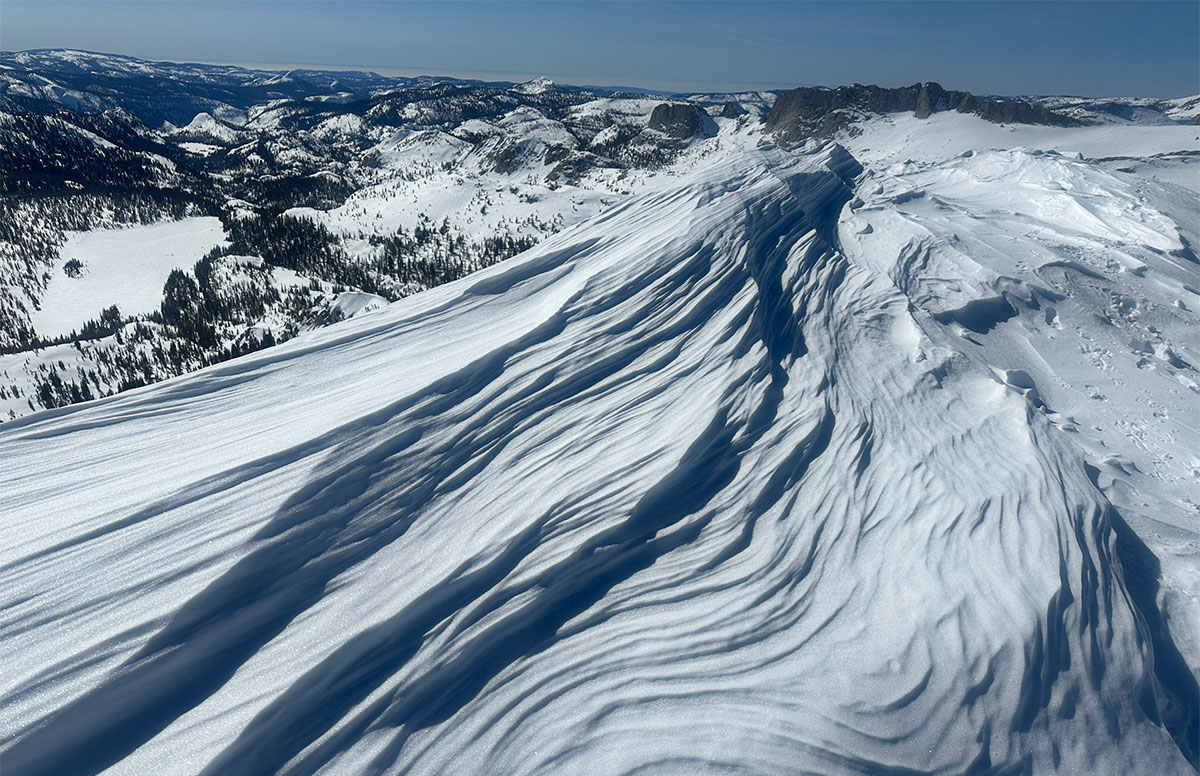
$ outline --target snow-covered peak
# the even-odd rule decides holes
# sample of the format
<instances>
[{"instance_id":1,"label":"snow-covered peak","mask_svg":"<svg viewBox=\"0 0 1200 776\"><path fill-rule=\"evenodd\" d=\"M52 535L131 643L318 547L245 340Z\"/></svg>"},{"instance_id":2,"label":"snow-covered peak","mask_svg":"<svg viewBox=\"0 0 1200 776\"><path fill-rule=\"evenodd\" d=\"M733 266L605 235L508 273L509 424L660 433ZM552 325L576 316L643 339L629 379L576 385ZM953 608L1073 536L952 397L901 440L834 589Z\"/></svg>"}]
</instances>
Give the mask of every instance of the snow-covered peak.
<instances>
[{"instance_id":1,"label":"snow-covered peak","mask_svg":"<svg viewBox=\"0 0 1200 776\"><path fill-rule=\"evenodd\" d=\"M1181 121L1192 123L1200 116L1200 95L1195 95L1164 101L1167 108L1167 113L1174 118Z\"/></svg>"},{"instance_id":2,"label":"snow-covered peak","mask_svg":"<svg viewBox=\"0 0 1200 776\"><path fill-rule=\"evenodd\" d=\"M174 134L193 136L203 136L227 143L233 143L238 141L240 134L238 130L219 120L207 112L200 112L185 126L173 131Z\"/></svg>"},{"instance_id":3,"label":"snow-covered peak","mask_svg":"<svg viewBox=\"0 0 1200 776\"><path fill-rule=\"evenodd\" d=\"M557 88L557 84L552 80L544 76L538 76L528 81L514 87L513 90L526 94L540 94L548 91Z\"/></svg>"}]
</instances>

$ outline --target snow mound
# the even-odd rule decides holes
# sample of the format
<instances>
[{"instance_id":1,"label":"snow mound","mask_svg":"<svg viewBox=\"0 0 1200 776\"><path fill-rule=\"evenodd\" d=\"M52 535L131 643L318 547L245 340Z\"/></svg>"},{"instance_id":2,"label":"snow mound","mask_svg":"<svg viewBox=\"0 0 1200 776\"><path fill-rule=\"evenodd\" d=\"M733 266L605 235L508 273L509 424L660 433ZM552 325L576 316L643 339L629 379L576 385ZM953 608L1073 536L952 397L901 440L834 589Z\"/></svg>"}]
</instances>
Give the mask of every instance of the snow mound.
<instances>
[{"instance_id":1,"label":"snow mound","mask_svg":"<svg viewBox=\"0 0 1200 776\"><path fill-rule=\"evenodd\" d=\"M340 321L378 309L388 304L388 299L374 294L359 292L345 292L338 295L335 302L331 305L329 314L332 321Z\"/></svg>"},{"instance_id":2,"label":"snow mound","mask_svg":"<svg viewBox=\"0 0 1200 776\"><path fill-rule=\"evenodd\" d=\"M0 551L0 698L9 740L2 754L7 773L116 772L693 773L700 769L766 773L962 772L1181 773L1190 770L1164 725L1174 724L1143 617L1131 599L1114 546L1111 509L1066 436L990 370L930 337L888 269L839 250L840 219L860 167L840 146L798 155L767 147L727 153L663 190L624 202L504 264L252 356L83 407L47 412L0 427L6 539Z\"/></svg>"},{"instance_id":3,"label":"snow mound","mask_svg":"<svg viewBox=\"0 0 1200 776\"><path fill-rule=\"evenodd\" d=\"M1080 127L1053 127L1015 124L1009 125L994 124L972 115L946 112L935 114L924 120L903 114L894 114L865 121L855 126L855 133L845 132L838 139L865 165L882 169L891 163L942 161L970 152L1018 148L1075 153L1094 159L1137 156L1146 157L1179 153L1191 155L1200 154L1200 130L1196 126L1176 125L1109 124Z\"/></svg>"}]
</instances>

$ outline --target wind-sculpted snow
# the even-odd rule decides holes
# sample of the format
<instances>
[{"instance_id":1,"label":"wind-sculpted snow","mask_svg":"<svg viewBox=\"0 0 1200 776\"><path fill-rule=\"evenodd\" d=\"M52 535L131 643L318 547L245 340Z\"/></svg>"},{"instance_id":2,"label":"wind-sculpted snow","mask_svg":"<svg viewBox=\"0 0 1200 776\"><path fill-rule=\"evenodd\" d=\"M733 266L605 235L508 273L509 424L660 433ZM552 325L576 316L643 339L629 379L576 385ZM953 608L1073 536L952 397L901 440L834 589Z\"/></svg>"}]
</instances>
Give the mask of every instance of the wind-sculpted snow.
<instances>
[{"instance_id":1,"label":"wind-sculpted snow","mask_svg":"<svg viewBox=\"0 0 1200 776\"><path fill-rule=\"evenodd\" d=\"M889 272L841 253L836 235L859 166L840 146L802 154L766 148L732 152L666 190L632 199L506 263L256 355L113 398L12 422L0 429L5 540L0 565L4 776L73 773L549 773L1182 773L1190 770L1163 721L1165 700L1144 618L1126 590L1108 503L1089 478L1082 455L1044 415L977 362L929 339Z\"/></svg>"},{"instance_id":2,"label":"wind-sculpted snow","mask_svg":"<svg viewBox=\"0 0 1200 776\"><path fill-rule=\"evenodd\" d=\"M1200 201L1194 192L1125 167L1114 171L1067 155L1018 150L975 154L939 162L881 165L867 175L840 226L842 245L853 260L887 273L911 300L924 330L942 345L964 354L1020 395L1085 452L1093 479L1121 511L1115 521L1130 594L1146 616L1156 648L1155 668L1168 692L1168 724L1192 757L1197 758L1200 658L1200 552L1200 535L1197 531L1200 433L1193 420L1200 415L1200 351L1195 335L1200 323L1195 244L1200 243ZM1153 546L1153 556L1134 536L1135 532ZM1195 186L1196 163L1185 165Z\"/></svg>"}]
</instances>

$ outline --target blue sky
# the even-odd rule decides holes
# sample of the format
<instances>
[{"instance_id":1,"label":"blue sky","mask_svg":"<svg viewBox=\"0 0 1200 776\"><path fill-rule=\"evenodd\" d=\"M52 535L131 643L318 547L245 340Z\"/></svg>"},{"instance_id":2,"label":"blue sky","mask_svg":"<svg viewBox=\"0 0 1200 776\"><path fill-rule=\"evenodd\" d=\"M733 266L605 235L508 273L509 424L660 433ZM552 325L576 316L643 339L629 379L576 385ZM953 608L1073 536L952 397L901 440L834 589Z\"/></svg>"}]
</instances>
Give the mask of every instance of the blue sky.
<instances>
[{"instance_id":1,"label":"blue sky","mask_svg":"<svg viewBox=\"0 0 1200 776\"><path fill-rule=\"evenodd\" d=\"M566 83L635 86L674 90L767 88L859 82L895 85L935 79L947 87L996 94L1150 95L1168 97L1200 92L1200 2L902 2L504 2L230 2L169 0L158 2L35 2L4 0L0 12L0 49L68 47L179 61L231 62L262 66L314 65L352 67L399 74L427 73L521 80L541 73Z\"/></svg>"}]
</instances>

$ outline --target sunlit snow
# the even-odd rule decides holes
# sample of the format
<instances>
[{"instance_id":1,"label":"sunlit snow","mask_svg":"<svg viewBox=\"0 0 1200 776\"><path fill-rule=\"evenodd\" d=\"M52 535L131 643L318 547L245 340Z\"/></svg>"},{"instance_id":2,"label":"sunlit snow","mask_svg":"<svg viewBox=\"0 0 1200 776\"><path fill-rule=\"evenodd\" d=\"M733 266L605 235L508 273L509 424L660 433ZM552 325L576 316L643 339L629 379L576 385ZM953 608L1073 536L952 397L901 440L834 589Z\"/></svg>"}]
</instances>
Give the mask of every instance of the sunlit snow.
<instances>
[{"instance_id":1,"label":"sunlit snow","mask_svg":"<svg viewBox=\"0 0 1200 776\"><path fill-rule=\"evenodd\" d=\"M0 427L0 773L808 774L1193 774L1200 666L1200 279L1200 128L1186 125L1006 126L958 113L866 117L832 140L781 149L752 119L715 118L715 136L690 139L670 164L650 169L595 168L571 180L550 179L544 149L578 142L537 110L521 108L496 121L466 120L451 131L382 131L371 139L374 177L333 210L298 207L366 256L370 236L441 220L474 239L506 230L548 238L518 257L395 303L365 291L330 291L329 326L244 357L116 396L19 418ZM68 333L113 304L128 316L157 309L168 272L187 268L225 237L215 217L69 235L33 322L42 337ZM589 100L572 113L646 121L659 98ZM184 132L231 142L240 134L203 112ZM336 117L315 131L325 141L362 129L359 117ZM539 152L505 172L492 153L506 144ZM251 126L279 124L283 102L253 109ZM276 266L270 283L284 289L312 281ZM221 272L264 267L262 257L235 256ZM57 345L36 357L71 362L73 346ZM28 373L28 358L10 354L0 367ZM215 144L183 143L194 154L216 153Z\"/></svg>"},{"instance_id":2,"label":"sunlit snow","mask_svg":"<svg viewBox=\"0 0 1200 776\"><path fill-rule=\"evenodd\" d=\"M105 308L115 304L125 316L155 311L161 303L164 283L172 269L190 270L197 260L214 247L226 244L221 221L214 217L194 217L153 224L70 234L61 250L39 309L31 317L34 328L41 335L48 338L79 330L86 321L96 319ZM78 275L71 277L62 268L73 259L82 265Z\"/></svg>"},{"instance_id":3,"label":"sunlit snow","mask_svg":"<svg viewBox=\"0 0 1200 776\"><path fill-rule=\"evenodd\" d=\"M2 755L12 773L314 772L463 773L863 773L901 766L939 772L1185 773L1189 769L1164 723L1177 724L1162 670L1172 659L1146 630L1110 528L1118 517L1087 471L1086 429L1071 430L1030 395L1027 378L1054 411L1080 402L1044 375L1012 326L1030 327L1023 310L986 328L1003 335L994 353L933 299L966 307L1005 277L1030 285L1056 247L1084 240L1068 216L1095 207L1125 207L1099 240L1138 242L1130 257L1170 269L1175 227L1195 234L1168 191L1143 207L1122 184L1055 156L984 155L957 169L911 168L884 180L837 146L786 152L747 138L686 176L615 206L506 263L260 353L113 398L21 419L0 428L5 501L14 512L0 562L3 727L17 734ZM1037 228L1057 230L1021 272L996 266L995 239L1029 240ZM987 200L979 183L998 171L1021 178ZM1061 332L1097 325L1059 301ZM1150 392L1172 383L1158 361ZM948 234L969 218L980 237ZM926 239L929 259L909 261Z\"/></svg>"}]
</instances>

